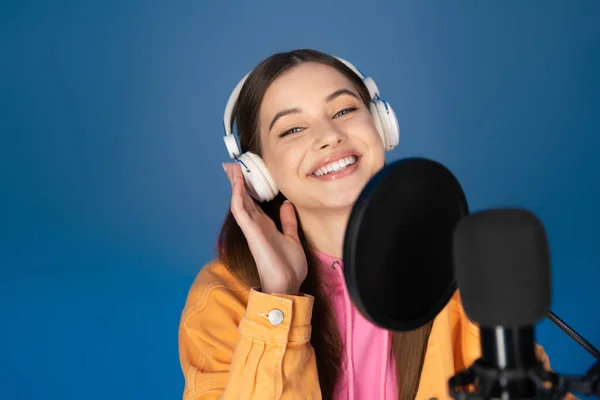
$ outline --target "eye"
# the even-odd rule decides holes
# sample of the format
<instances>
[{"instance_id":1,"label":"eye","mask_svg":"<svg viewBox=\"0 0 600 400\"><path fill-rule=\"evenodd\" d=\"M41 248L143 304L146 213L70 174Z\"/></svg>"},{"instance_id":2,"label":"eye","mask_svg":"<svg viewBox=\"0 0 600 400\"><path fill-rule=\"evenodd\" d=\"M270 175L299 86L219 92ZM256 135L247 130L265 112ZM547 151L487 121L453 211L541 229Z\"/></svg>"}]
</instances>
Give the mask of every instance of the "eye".
<instances>
[{"instance_id":1,"label":"eye","mask_svg":"<svg viewBox=\"0 0 600 400\"><path fill-rule=\"evenodd\" d=\"M279 136L281 138L286 136L292 134L299 132L303 129L299 127L295 127L295 128L290 129L281 133Z\"/></svg>"},{"instance_id":2,"label":"eye","mask_svg":"<svg viewBox=\"0 0 600 400\"><path fill-rule=\"evenodd\" d=\"M348 114L357 110L357 108L355 107L349 107L342 110L335 114L333 118L337 118Z\"/></svg>"}]
</instances>

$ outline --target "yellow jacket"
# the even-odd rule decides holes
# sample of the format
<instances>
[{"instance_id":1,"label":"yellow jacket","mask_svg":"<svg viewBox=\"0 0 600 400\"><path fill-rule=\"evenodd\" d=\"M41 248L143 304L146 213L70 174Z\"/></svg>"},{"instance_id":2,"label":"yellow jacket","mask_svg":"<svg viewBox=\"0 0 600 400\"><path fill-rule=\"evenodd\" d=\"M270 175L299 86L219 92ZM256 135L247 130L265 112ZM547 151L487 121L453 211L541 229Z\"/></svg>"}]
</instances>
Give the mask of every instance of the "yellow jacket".
<instances>
[{"instance_id":1,"label":"yellow jacket","mask_svg":"<svg viewBox=\"0 0 600 400\"><path fill-rule=\"evenodd\" d=\"M264 293L245 287L234 278L224 265L215 260L203 267L191 287L181 318L179 330L179 348L181 365L185 380L183 400L202 399L321 399L314 349L310 344L313 297L309 295L296 296ZM466 318L459 297L456 293L435 319L428 344L416 400L450 400L447 387L449 378L475 361L480 356L479 329ZM549 360L542 348L538 346L538 357L549 369ZM268 313L274 309L282 310L282 316Z\"/></svg>"}]
</instances>

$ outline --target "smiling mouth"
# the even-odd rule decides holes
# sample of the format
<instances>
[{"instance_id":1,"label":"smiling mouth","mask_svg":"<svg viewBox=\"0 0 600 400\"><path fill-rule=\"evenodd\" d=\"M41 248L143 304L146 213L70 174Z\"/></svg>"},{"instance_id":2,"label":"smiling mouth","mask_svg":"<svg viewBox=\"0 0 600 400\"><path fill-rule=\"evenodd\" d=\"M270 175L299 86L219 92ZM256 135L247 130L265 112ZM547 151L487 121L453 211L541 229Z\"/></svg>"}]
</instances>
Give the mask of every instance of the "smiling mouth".
<instances>
[{"instance_id":1,"label":"smiling mouth","mask_svg":"<svg viewBox=\"0 0 600 400\"><path fill-rule=\"evenodd\" d=\"M347 168L355 164L358 160L358 156L348 156L338 160L330 163L321 167L314 171L311 175L318 177L324 176L345 170Z\"/></svg>"}]
</instances>

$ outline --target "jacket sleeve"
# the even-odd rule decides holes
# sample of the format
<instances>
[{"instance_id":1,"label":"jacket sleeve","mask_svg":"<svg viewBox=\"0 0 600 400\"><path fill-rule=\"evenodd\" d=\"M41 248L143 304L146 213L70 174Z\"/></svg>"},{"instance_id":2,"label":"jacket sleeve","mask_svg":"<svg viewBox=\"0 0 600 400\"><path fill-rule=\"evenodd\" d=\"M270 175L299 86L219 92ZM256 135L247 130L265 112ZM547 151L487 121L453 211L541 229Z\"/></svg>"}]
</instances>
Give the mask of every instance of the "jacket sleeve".
<instances>
[{"instance_id":1,"label":"jacket sleeve","mask_svg":"<svg viewBox=\"0 0 600 400\"><path fill-rule=\"evenodd\" d=\"M195 304L188 306L182 315L179 332L179 350L182 369L185 377L184 400L207 399L288 399L300 397L310 399L321 399L321 395L314 351L310 343L312 310L314 298L308 294L295 296L276 294L267 294L251 289L248 298L247 305L229 288L217 285L206 289Z\"/></svg>"}]
</instances>

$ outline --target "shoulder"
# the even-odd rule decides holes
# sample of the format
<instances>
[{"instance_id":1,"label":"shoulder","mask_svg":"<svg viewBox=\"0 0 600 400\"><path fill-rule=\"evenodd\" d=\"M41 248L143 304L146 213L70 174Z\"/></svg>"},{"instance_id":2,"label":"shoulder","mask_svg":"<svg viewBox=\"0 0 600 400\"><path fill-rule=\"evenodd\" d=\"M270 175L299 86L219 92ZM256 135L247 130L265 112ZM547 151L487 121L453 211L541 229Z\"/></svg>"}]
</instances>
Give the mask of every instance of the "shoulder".
<instances>
[{"instance_id":1,"label":"shoulder","mask_svg":"<svg viewBox=\"0 0 600 400\"><path fill-rule=\"evenodd\" d=\"M460 291L456 290L450 300L447 306L451 318L455 324L459 324L463 332L471 334L477 340L479 340L479 334L480 336L479 328L474 322L470 320L465 311L460 295Z\"/></svg>"},{"instance_id":2,"label":"shoulder","mask_svg":"<svg viewBox=\"0 0 600 400\"><path fill-rule=\"evenodd\" d=\"M250 289L241 283L227 268L224 263L217 259L214 259L203 266L192 283L187 296L182 314L182 324L197 314L205 314L209 315L217 312L217 308L230 314L241 316L244 312L248 299Z\"/></svg>"},{"instance_id":3,"label":"shoulder","mask_svg":"<svg viewBox=\"0 0 600 400\"><path fill-rule=\"evenodd\" d=\"M463 370L481 356L480 335L479 326L469 319L464 309L459 290L456 290L447 305L447 309L450 326L450 338L453 357L454 371Z\"/></svg>"}]
</instances>

